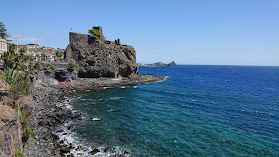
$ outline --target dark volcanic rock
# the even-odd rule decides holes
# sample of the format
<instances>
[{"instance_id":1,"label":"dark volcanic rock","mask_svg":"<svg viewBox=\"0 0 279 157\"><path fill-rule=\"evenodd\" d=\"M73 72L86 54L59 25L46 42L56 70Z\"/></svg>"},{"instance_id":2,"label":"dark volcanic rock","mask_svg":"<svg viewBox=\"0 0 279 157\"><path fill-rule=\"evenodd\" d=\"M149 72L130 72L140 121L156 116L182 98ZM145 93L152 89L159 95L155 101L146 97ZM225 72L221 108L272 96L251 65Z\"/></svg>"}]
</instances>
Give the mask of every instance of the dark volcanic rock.
<instances>
[{"instance_id":1,"label":"dark volcanic rock","mask_svg":"<svg viewBox=\"0 0 279 157\"><path fill-rule=\"evenodd\" d=\"M176 63L173 61L168 64L166 65L169 66L176 66Z\"/></svg>"},{"instance_id":2,"label":"dark volcanic rock","mask_svg":"<svg viewBox=\"0 0 279 157\"><path fill-rule=\"evenodd\" d=\"M136 63L136 52L132 46L122 45L120 43L120 39L116 44L112 42L106 42L102 39L95 39L88 35L75 33L70 32L70 43L67 48L65 52L65 57L68 61L72 61L76 62L79 66L79 70L78 75L79 77L88 78L111 77L109 78L126 77L135 77L138 73L138 67Z\"/></svg>"},{"instance_id":3,"label":"dark volcanic rock","mask_svg":"<svg viewBox=\"0 0 279 157\"><path fill-rule=\"evenodd\" d=\"M138 64L141 66L176 66L176 63L173 61L171 62L168 64L167 64L160 62L153 63L148 65L147 63L147 65L140 63Z\"/></svg>"},{"instance_id":4,"label":"dark volcanic rock","mask_svg":"<svg viewBox=\"0 0 279 157\"><path fill-rule=\"evenodd\" d=\"M93 155L101 151L98 149L93 149L90 153Z\"/></svg>"},{"instance_id":5,"label":"dark volcanic rock","mask_svg":"<svg viewBox=\"0 0 279 157\"><path fill-rule=\"evenodd\" d=\"M68 70L55 70L55 79L57 79L59 81L64 81L71 82L71 81L76 79L77 77L77 73L76 71Z\"/></svg>"}]
</instances>

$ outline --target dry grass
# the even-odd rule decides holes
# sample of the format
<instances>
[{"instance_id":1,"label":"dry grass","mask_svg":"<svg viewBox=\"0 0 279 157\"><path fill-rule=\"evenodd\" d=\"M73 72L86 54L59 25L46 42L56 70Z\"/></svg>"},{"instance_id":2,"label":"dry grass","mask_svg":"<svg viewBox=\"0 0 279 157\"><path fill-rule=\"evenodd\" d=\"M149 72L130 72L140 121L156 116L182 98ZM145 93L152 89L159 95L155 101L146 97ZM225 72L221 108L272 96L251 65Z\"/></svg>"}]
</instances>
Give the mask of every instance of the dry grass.
<instances>
[{"instance_id":1,"label":"dry grass","mask_svg":"<svg viewBox=\"0 0 279 157\"><path fill-rule=\"evenodd\" d=\"M2 105L1 103L0 108L0 119L8 119L9 121L15 119L16 119L17 115L17 112L11 107L6 105Z\"/></svg>"}]
</instances>

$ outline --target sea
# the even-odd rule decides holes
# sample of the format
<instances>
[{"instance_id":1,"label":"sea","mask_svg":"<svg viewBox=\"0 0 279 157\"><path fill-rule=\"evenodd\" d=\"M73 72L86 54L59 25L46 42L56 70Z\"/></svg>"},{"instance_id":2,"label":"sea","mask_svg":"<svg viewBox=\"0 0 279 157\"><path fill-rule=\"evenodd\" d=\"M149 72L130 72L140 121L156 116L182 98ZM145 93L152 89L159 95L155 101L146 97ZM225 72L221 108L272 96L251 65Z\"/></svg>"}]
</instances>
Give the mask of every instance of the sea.
<instances>
[{"instance_id":1,"label":"sea","mask_svg":"<svg viewBox=\"0 0 279 157\"><path fill-rule=\"evenodd\" d=\"M131 156L148 157L155 157L216 156L224 157L233 156L279 156L279 67L257 66L224 66L202 65L179 65L170 67L166 66L152 67L139 67L139 73L144 74L151 74L167 76L165 80L157 83L126 85L116 88L107 87L103 89L95 90L88 90L76 93L71 99L70 104L74 110L81 112L83 116L82 122L78 124L75 132L77 136L97 146L120 150L122 152L128 152ZM99 121L92 121L91 118L96 116L102 119Z\"/></svg>"}]
</instances>

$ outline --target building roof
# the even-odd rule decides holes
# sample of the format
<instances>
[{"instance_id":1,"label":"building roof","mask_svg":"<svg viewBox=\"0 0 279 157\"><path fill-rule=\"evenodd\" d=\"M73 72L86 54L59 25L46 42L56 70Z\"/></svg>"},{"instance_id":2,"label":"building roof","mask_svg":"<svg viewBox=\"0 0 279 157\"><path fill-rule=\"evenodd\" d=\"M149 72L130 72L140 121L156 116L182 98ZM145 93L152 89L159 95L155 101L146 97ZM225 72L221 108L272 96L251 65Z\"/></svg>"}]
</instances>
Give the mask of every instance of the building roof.
<instances>
[{"instance_id":1,"label":"building roof","mask_svg":"<svg viewBox=\"0 0 279 157\"><path fill-rule=\"evenodd\" d=\"M0 37L0 41L3 42L7 43L8 42L4 39L1 39Z\"/></svg>"}]
</instances>

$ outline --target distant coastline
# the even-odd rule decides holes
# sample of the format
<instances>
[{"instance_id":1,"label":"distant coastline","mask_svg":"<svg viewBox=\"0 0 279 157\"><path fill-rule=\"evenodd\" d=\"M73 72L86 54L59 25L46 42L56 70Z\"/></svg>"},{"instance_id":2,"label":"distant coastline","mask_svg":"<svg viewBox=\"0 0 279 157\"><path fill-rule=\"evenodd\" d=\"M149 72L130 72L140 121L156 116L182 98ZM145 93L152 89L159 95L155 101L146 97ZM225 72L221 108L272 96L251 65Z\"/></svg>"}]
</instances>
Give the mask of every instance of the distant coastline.
<instances>
[{"instance_id":1,"label":"distant coastline","mask_svg":"<svg viewBox=\"0 0 279 157\"><path fill-rule=\"evenodd\" d=\"M167 64L162 62L151 63L151 64L137 63L139 67L140 66L152 66L150 67L155 66L174 66L178 65L174 62L176 61L173 61Z\"/></svg>"}]
</instances>

